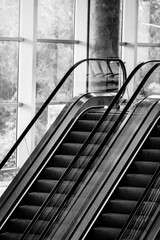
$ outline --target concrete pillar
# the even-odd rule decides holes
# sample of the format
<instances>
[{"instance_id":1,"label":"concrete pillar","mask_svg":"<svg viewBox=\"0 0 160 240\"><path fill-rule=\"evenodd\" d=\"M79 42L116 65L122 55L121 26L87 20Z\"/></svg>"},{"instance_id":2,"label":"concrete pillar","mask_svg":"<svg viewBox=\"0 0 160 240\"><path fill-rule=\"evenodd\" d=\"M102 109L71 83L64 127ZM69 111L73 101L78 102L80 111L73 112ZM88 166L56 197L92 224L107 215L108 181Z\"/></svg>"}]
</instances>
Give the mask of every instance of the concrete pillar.
<instances>
[{"instance_id":1,"label":"concrete pillar","mask_svg":"<svg viewBox=\"0 0 160 240\"><path fill-rule=\"evenodd\" d=\"M90 3L90 26L89 43L90 47L89 52L89 57L97 57L101 58L106 57L118 57L119 41L119 24L120 4L120 0L91 0Z\"/></svg>"}]
</instances>

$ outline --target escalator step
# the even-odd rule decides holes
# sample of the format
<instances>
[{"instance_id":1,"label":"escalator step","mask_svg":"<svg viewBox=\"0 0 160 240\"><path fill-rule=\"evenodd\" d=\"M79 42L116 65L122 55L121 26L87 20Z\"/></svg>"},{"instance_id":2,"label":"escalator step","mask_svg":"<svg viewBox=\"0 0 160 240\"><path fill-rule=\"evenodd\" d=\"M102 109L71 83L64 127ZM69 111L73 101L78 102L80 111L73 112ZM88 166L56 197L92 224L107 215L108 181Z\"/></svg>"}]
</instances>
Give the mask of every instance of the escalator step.
<instances>
[{"instance_id":1,"label":"escalator step","mask_svg":"<svg viewBox=\"0 0 160 240\"><path fill-rule=\"evenodd\" d=\"M148 148L150 149L142 149L141 151L141 155L142 159L146 162L146 161L150 161L153 162L151 161L158 162L159 162L160 156L160 149L152 149Z\"/></svg>"},{"instance_id":2,"label":"escalator step","mask_svg":"<svg viewBox=\"0 0 160 240\"><path fill-rule=\"evenodd\" d=\"M91 132L96 125L98 121L90 120L89 121L85 120L78 120L77 125L77 130L80 131L88 131L86 132L90 131ZM109 126L113 125L113 122L108 121L104 121L101 125L100 129L99 130L100 132L105 131L103 130L107 127L105 126L111 125Z\"/></svg>"},{"instance_id":3,"label":"escalator step","mask_svg":"<svg viewBox=\"0 0 160 240\"><path fill-rule=\"evenodd\" d=\"M73 160L75 156L73 155L67 155L57 154L59 155L54 155L51 159L50 165L54 167L65 168L69 167L68 166Z\"/></svg>"},{"instance_id":4,"label":"escalator step","mask_svg":"<svg viewBox=\"0 0 160 240\"><path fill-rule=\"evenodd\" d=\"M148 162L142 161L136 161L133 163L134 171L132 171L138 174L140 173L141 174L154 174L154 173L159 166L159 163L157 162L150 162L146 161Z\"/></svg>"},{"instance_id":5,"label":"escalator step","mask_svg":"<svg viewBox=\"0 0 160 240\"><path fill-rule=\"evenodd\" d=\"M11 232L16 233L23 233L24 231L27 227L30 222L30 220L26 219L14 219L10 220L9 224L9 228ZM34 226L32 229L31 233L36 233L38 231L40 233L48 223L48 221L39 220Z\"/></svg>"},{"instance_id":6,"label":"escalator step","mask_svg":"<svg viewBox=\"0 0 160 240\"><path fill-rule=\"evenodd\" d=\"M89 121L85 120L78 120L77 123L77 130L80 131L84 131L89 132L87 131L91 132L96 125L98 121L92 120Z\"/></svg>"},{"instance_id":7,"label":"escalator step","mask_svg":"<svg viewBox=\"0 0 160 240\"><path fill-rule=\"evenodd\" d=\"M61 146L62 151L61 149L61 154L76 155L81 148L83 144L79 143L62 143L62 148Z\"/></svg>"},{"instance_id":8,"label":"escalator step","mask_svg":"<svg viewBox=\"0 0 160 240\"><path fill-rule=\"evenodd\" d=\"M0 239L3 240L19 240L21 236L21 234L8 232L7 232L0 234ZM29 239L30 238L26 239L29 240Z\"/></svg>"},{"instance_id":9,"label":"escalator step","mask_svg":"<svg viewBox=\"0 0 160 240\"><path fill-rule=\"evenodd\" d=\"M102 214L99 221L101 225L100 226L105 227L109 227L122 228L127 221L129 217L129 214L122 214L112 213L108 213L106 214ZM146 220L143 215L137 215L132 219L132 223L130 225L131 228L138 229L140 225L142 230L143 224L143 222L148 221L152 218L150 217L149 216ZM99 226L99 223L98 221L97 226Z\"/></svg>"},{"instance_id":10,"label":"escalator step","mask_svg":"<svg viewBox=\"0 0 160 240\"><path fill-rule=\"evenodd\" d=\"M13 233L8 232L0 234L0 239L3 240L19 240L22 235L23 234ZM37 240L39 239L39 235L32 234L28 234L30 235L26 237L25 240L34 240L32 239ZM44 240L47 240L45 237Z\"/></svg>"},{"instance_id":11,"label":"escalator step","mask_svg":"<svg viewBox=\"0 0 160 240\"><path fill-rule=\"evenodd\" d=\"M99 112L101 111L97 112L88 112L83 115L83 119L90 120L99 120L102 116L104 112L104 111Z\"/></svg>"},{"instance_id":12,"label":"escalator step","mask_svg":"<svg viewBox=\"0 0 160 240\"><path fill-rule=\"evenodd\" d=\"M39 192L47 192L45 193L49 192L48 193L57 185L58 181L45 179L40 179L42 180L37 180L36 183L36 191ZM58 193L67 193L72 186L73 186L74 182L70 181L65 181L61 184L63 185L59 188Z\"/></svg>"},{"instance_id":13,"label":"escalator step","mask_svg":"<svg viewBox=\"0 0 160 240\"><path fill-rule=\"evenodd\" d=\"M37 212L39 210L40 206L30 205L25 205L21 206L18 206L17 213L18 213L18 217L20 218L24 217L22 218L28 219L32 219Z\"/></svg>"},{"instance_id":14,"label":"escalator step","mask_svg":"<svg viewBox=\"0 0 160 240\"><path fill-rule=\"evenodd\" d=\"M147 146L149 146L149 148L156 149L160 149L160 137L149 137L147 141Z\"/></svg>"},{"instance_id":15,"label":"escalator step","mask_svg":"<svg viewBox=\"0 0 160 240\"><path fill-rule=\"evenodd\" d=\"M28 203L31 205L41 206L48 196L48 194L47 193L35 192L30 192L32 193L28 193L27 196ZM64 194L57 194L59 193L55 194L55 195L52 200L52 206L56 207L62 202L66 195Z\"/></svg>"},{"instance_id":16,"label":"escalator step","mask_svg":"<svg viewBox=\"0 0 160 240\"><path fill-rule=\"evenodd\" d=\"M107 211L109 208L110 212L117 213L126 214L130 214L132 210L133 210L136 205L137 202L132 200L118 199L113 199L115 200L111 200L109 203L108 207L106 209ZM104 211L105 212L105 208Z\"/></svg>"},{"instance_id":17,"label":"escalator step","mask_svg":"<svg viewBox=\"0 0 160 240\"><path fill-rule=\"evenodd\" d=\"M46 179L50 179L57 180L61 177L65 170L66 169L60 168L56 168L56 169L53 167L49 167L45 169L45 174L44 174L46 178ZM73 168L75 169L72 169L70 173L67 177L66 180L70 180L72 181L76 180L81 173L82 173L82 169L77 168Z\"/></svg>"},{"instance_id":18,"label":"escalator step","mask_svg":"<svg viewBox=\"0 0 160 240\"><path fill-rule=\"evenodd\" d=\"M132 200L138 200L143 193L145 189L145 188L132 187L128 187L124 186L125 187L118 187L118 194L117 194L119 199Z\"/></svg>"},{"instance_id":19,"label":"escalator step","mask_svg":"<svg viewBox=\"0 0 160 240\"><path fill-rule=\"evenodd\" d=\"M113 213L107 213L105 214L105 213L100 216L100 221L99 219L101 226L106 227L113 227L113 226L117 228L119 228L123 227L124 223L125 223L129 216L129 214L125 214Z\"/></svg>"},{"instance_id":20,"label":"escalator step","mask_svg":"<svg viewBox=\"0 0 160 240\"><path fill-rule=\"evenodd\" d=\"M71 142L78 143L84 143L84 142L90 134L90 132L84 131L72 131L71 133L70 131L69 138L71 141Z\"/></svg>"},{"instance_id":21,"label":"escalator step","mask_svg":"<svg viewBox=\"0 0 160 240\"><path fill-rule=\"evenodd\" d=\"M49 167L44 170L44 175L46 179L48 179L59 180L60 178L63 174L65 170L65 168L59 168Z\"/></svg>"},{"instance_id":22,"label":"escalator step","mask_svg":"<svg viewBox=\"0 0 160 240\"><path fill-rule=\"evenodd\" d=\"M86 140L90 133L91 132L84 132L80 131L82 132L76 131L74 131L70 133L70 140L75 143L82 143ZM94 141L93 139L91 143L96 143L100 138L103 139L106 135L106 133L100 132L96 132L94 135Z\"/></svg>"},{"instance_id":23,"label":"escalator step","mask_svg":"<svg viewBox=\"0 0 160 240\"><path fill-rule=\"evenodd\" d=\"M89 238L91 240L91 239L106 240L106 239L111 240L115 240L118 235L119 234L121 229L119 228L111 228L107 227L109 228L101 227L97 227L93 228L93 229L91 233L91 237L90 235Z\"/></svg>"},{"instance_id":24,"label":"escalator step","mask_svg":"<svg viewBox=\"0 0 160 240\"><path fill-rule=\"evenodd\" d=\"M64 154L72 155L76 155L81 148L82 146L82 144L76 143L63 143L62 145L62 149L61 153ZM95 152L98 147L98 145L96 144L89 144L85 150L84 153L84 155L88 156L93 150L93 148Z\"/></svg>"},{"instance_id":25,"label":"escalator step","mask_svg":"<svg viewBox=\"0 0 160 240\"><path fill-rule=\"evenodd\" d=\"M27 226L29 225L30 221L31 220L25 219L26 220L22 219L11 219L9 222L9 228L12 233L23 233Z\"/></svg>"},{"instance_id":26,"label":"escalator step","mask_svg":"<svg viewBox=\"0 0 160 240\"><path fill-rule=\"evenodd\" d=\"M100 119L104 113L104 111L99 111L101 112L87 112L87 113L83 115L82 119L85 120L83 119L88 120L96 120L96 121L100 120ZM112 121L114 118L114 121L118 118L119 114L117 111L117 110L111 113L107 116L107 121Z\"/></svg>"},{"instance_id":27,"label":"escalator step","mask_svg":"<svg viewBox=\"0 0 160 240\"><path fill-rule=\"evenodd\" d=\"M160 136L160 125L156 125L152 132L151 131L151 136Z\"/></svg>"},{"instance_id":28,"label":"escalator step","mask_svg":"<svg viewBox=\"0 0 160 240\"><path fill-rule=\"evenodd\" d=\"M60 167L65 168L63 167L68 167L68 166L73 160L75 156L73 155L55 155L52 160L53 160L53 166L56 167ZM89 161L91 157L89 156L80 156L78 159L78 160L75 166L79 168L84 168L87 164Z\"/></svg>"},{"instance_id":29,"label":"escalator step","mask_svg":"<svg viewBox=\"0 0 160 240\"><path fill-rule=\"evenodd\" d=\"M22 205L24 206L19 206L18 209L18 214L19 218L23 218L22 217L26 219L32 219L37 212L39 210L40 206L30 205ZM47 207L43 212L40 219L42 220L46 220L49 218L47 217L55 213L57 209L58 208L48 207Z\"/></svg>"},{"instance_id":30,"label":"escalator step","mask_svg":"<svg viewBox=\"0 0 160 240\"><path fill-rule=\"evenodd\" d=\"M146 187L149 182L151 179L152 175L142 174L136 174L132 173L134 174L127 174L125 177L125 181L126 179L127 186L142 187Z\"/></svg>"}]
</instances>

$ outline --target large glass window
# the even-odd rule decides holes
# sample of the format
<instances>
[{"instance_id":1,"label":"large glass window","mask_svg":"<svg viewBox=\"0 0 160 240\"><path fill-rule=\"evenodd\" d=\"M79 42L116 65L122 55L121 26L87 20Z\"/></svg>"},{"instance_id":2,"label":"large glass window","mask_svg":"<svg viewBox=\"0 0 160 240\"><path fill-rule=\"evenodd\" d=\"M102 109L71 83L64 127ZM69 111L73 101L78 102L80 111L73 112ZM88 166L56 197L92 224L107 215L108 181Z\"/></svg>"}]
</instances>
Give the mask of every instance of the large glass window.
<instances>
[{"instance_id":1,"label":"large glass window","mask_svg":"<svg viewBox=\"0 0 160 240\"><path fill-rule=\"evenodd\" d=\"M19 33L19 0L1 0L0 3L0 37L17 37Z\"/></svg>"},{"instance_id":2,"label":"large glass window","mask_svg":"<svg viewBox=\"0 0 160 240\"><path fill-rule=\"evenodd\" d=\"M38 3L38 38L51 39L74 39L74 1L72 0L39 0Z\"/></svg>"},{"instance_id":3,"label":"large glass window","mask_svg":"<svg viewBox=\"0 0 160 240\"><path fill-rule=\"evenodd\" d=\"M138 46L139 44L138 51L138 60L143 59L155 59L159 58L159 51L157 48L158 44L160 44L160 0L150 0L146 1L142 0L139 0L138 24Z\"/></svg>"},{"instance_id":4,"label":"large glass window","mask_svg":"<svg viewBox=\"0 0 160 240\"><path fill-rule=\"evenodd\" d=\"M138 63L148 59L159 59L160 57L160 0L139 0L138 19L138 42L137 57L137 61ZM156 93L160 93L160 74L159 69L153 73L145 87L145 94L147 94L156 90ZM139 77L139 78L143 78L143 77L147 70L148 69L144 68L141 73Z\"/></svg>"},{"instance_id":5,"label":"large glass window","mask_svg":"<svg viewBox=\"0 0 160 240\"><path fill-rule=\"evenodd\" d=\"M17 109L15 104L15 107L10 107L13 103L17 104L17 97L18 75L18 42L16 39L19 33L19 0L1 0L0 3L0 113L1 117L0 124L0 135L1 149L2 149L1 153L0 160L2 160L8 151L11 146L12 146L16 139L16 115ZM13 167L13 161L12 164Z\"/></svg>"},{"instance_id":6,"label":"large glass window","mask_svg":"<svg viewBox=\"0 0 160 240\"><path fill-rule=\"evenodd\" d=\"M49 43L38 43L37 46L37 83L36 85L37 89L36 94L36 98L37 102L44 102L46 99L57 85L67 71L73 64L73 44L50 43ZM63 95L63 100L68 100L67 99L67 95L72 93L72 91L69 87L68 92L63 93L65 94L65 99Z\"/></svg>"},{"instance_id":7,"label":"large glass window","mask_svg":"<svg viewBox=\"0 0 160 240\"><path fill-rule=\"evenodd\" d=\"M17 115L18 99L17 95L18 83L18 71L19 39L19 0L1 0L0 3L0 144L1 148L0 155L0 162L2 161L13 145L15 143L17 135ZM2 171L0 171L0 195L9 183L11 179L15 176L15 173L17 165L16 156L15 152L9 160L5 165Z\"/></svg>"},{"instance_id":8,"label":"large glass window","mask_svg":"<svg viewBox=\"0 0 160 240\"><path fill-rule=\"evenodd\" d=\"M36 91L36 104L37 102L36 110L38 110L40 106L44 102L54 89L67 71L73 64L74 34L74 11L75 7L74 4L75 0L38 0L38 15L37 48L37 68ZM52 104L52 106L48 106L48 111L45 112L37 125L37 139L39 139L39 136L46 131L51 122L51 116L54 116L50 112L54 112L55 117L59 113L63 106L64 102L71 98L73 91L73 78L71 81L66 83L63 88L61 93L56 98ZM55 109L52 111L53 107Z\"/></svg>"}]
</instances>

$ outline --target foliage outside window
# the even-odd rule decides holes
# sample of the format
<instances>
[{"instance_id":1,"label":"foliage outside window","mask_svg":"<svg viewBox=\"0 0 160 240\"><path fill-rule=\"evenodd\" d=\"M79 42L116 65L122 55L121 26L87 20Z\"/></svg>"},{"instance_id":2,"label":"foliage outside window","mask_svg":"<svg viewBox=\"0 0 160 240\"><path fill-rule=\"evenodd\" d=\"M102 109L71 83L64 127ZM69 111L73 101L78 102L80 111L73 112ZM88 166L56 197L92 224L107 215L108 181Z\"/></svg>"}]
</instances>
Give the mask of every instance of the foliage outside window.
<instances>
[{"instance_id":1,"label":"foliage outside window","mask_svg":"<svg viewBox=\"0 0 160 240\"><path fill-rule=\"evenodd\" d=\"M16 125L17 111L17 107L10 107L9 105L5 105L5 103L9 104L10 103L17 103L17 97L18 75L18 42L11 41L7 41L6 38L11 37L13 38L18 37L19 31L19 0L0 0L0 37L4 39L0 39L0 105L0 142L1 148L0 157L0 161L2 160L16 140ZM7 167L12 166L12 167L16 165L15 158L8 164L7 163Z\"/></svg>"},{"instance_id":2,"label":"foliage outside window","mask_svg":"<svg viewBox=\"0 0 160 240\"><path fill-rule=\"evenodd\" d=\"M37 68L36 91L36 102L42 104L52 92L69 68L73 65L73 50L74 48L72 43L58 42L64 40L74 40L74 0L38 0L38 23L37 38L42 40L37 43ZM49 125L52 121L50 117L54 115L56 116L62 108L65 101L67 102L72 96L73 82L73 77L63 86L61 91L56 97L53 101L53 106L49 106L47 111L41 117L41 118L37 124L37 131L36 138L40 139L45 132ZM58 41L49 43L46 41L54 39ZM37 105L36 110L39 110L39 105ZM57 105L59 105L59 111L57 106Z\"/></svg>"},{"instance_id":3,"label":"foliage outside window","mask_svg":"<svg viewBox=\"0 0 160 240\"><path fill-rule=\"evenodd\" d=\"M160 59L160 49L158 45L159 43L160 45L160 0L149 0L145 1L143 0L139 0L139 8L138 29L138 43L141 43L141 46L138 47L138 63L149 59ZM149 94L152 93L160 94L160 69L158 68L152 75L143 90L143 95ZM149 69L145 67L141 72L137 80L137 84L140 81L148 70Z\"/></svg>"}]
</instances>

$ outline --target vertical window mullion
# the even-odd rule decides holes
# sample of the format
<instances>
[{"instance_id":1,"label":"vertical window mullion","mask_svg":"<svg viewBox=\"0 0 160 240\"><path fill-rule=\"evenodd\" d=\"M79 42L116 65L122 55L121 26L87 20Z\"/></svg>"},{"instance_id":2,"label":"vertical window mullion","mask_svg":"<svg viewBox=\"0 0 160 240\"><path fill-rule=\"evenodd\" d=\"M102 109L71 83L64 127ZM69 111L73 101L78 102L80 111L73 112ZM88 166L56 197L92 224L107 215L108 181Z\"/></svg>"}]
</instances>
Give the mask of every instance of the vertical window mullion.
<instances>
[{"instance_id":1,"label":"vertical window mullion","mask_svg":"<svg viewBox=\"0 0 160 240\"><path fill-rule=\"evenodd\" d=\"M23 42L20 42L19 63L19 85L18 98L21 103L23 103L23 107L18 109L18 137L22 133L25 128L29 123L35 114L35 95L36 73L36 55L37 33L37 0L21 0L20 9L20 37L25 39ZM19 148L17 153L18 159L18 166L22 166L25 160L27 159L34 148L34 142L35 144L34 137L35 139L34 127L28 134L24 140L24 143L21 144L21 148Z\"/></svg>"}]
</instances>

